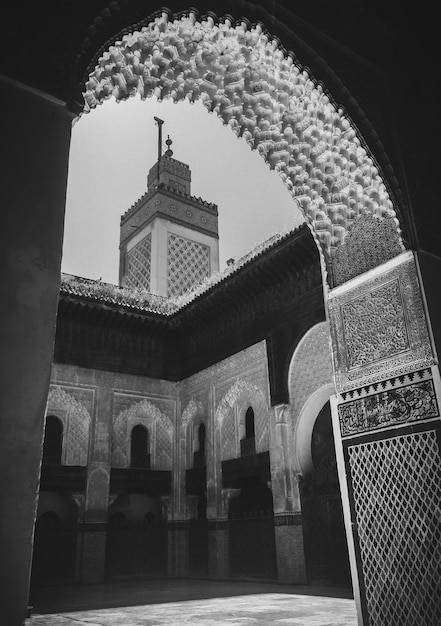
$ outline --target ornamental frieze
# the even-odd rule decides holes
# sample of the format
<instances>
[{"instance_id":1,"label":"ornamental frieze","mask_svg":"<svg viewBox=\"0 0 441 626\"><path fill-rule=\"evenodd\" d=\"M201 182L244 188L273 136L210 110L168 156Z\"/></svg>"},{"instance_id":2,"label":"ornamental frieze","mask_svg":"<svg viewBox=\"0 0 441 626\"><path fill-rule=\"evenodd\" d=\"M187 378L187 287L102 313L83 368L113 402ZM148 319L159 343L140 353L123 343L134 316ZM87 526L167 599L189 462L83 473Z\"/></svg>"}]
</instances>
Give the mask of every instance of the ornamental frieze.
<instances>
[{"instance_id":1,"label":"ornamental frieze","mask_svg":"<svg viewBox=\"0 0 441 626\"><path fill-rule=\"evenodd\" d=\"M439 410L436 399L433 380L425 380L420 382L357 399L338 406L338 411L341 434L345 437L363 433L368 431L390 427L409 422L439 417Z\"/></svg>"}]
</instances>

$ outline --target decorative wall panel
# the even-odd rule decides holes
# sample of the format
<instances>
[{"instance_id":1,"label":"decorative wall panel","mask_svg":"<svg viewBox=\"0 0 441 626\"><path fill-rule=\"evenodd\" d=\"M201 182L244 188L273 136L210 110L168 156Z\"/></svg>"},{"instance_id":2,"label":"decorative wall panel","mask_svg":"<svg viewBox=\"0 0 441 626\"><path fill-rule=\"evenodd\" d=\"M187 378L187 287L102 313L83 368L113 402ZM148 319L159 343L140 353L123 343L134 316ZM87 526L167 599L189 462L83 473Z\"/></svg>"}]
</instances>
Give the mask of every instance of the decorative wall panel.
<instances>
[{"instance_id":1,"label":"decorative wall panel","mask_svg":"<svg viewBox=\"0 0 441 626\"><path fill-rule=\"evenodd\" d=\"M125 269L123 279L123 286L139 289L143 289L150 290L151 260L151 232L143 240L127 252L125 259Z\"/></svg>"},{"instance_id":2,"label":"decorative wall panel","mask_svg":"<svg viewBox=\"0 0 441 626\"><path fill-rule=\"evenodd\" d=\"M62 463L65 465L87 466L91 418L90 414L85 405L79 398L74 396L86 397L89 401L88 404L92 407L94 393L92 389L88 389L69 387L63 388L60 386L51 385L47 402L47 414L54 415L58 417L63 423L63 444Z\"/></svg>"},{"instance_id":3,"label":"decorative wall panel","mask_svg":"<svg viewBox=\"0 0 441 626\"><path fill-rule=\"evenodd\" d=\"M210 247L169 232L168 239L168 243L167 258L168 262L167 275L167 296L173 296L180 295L210 275Z\"/></svg>"},{"instance_id":4,"label":"decorative wall panel","mask_svg":"<svg viewBox=\"0 0 441 626\"><path fill-rule=\"evenodd\" d=\"M432 430L348 447L356 519L370 626L380 626L397 624L436 626L441 623L441 596L440 592L441 574L441 488L439 444L436 431Z\"/></svg>"},{"instance_id":5,"label":"decorative wall panel","mask_svg":"<svg viewBox=\"0 0 441 626\"><path fill-rule=\"evenodd\" d=\"M342 437L346 437L376 429L403 424L414 421L440 417L433 381L430 376L430 369L414 375L417 381L409 385L404 385L397 379L398 385L393 387L387 381L383 385L392 387L383 391L338 405L339 420Z\"/></svg>"},{"instance_id":6,"label":"decorative wall panel","mask_svg":"<svg viewBox=\"0 0 441 626\"><path fill-rule=\"evenodd\" d=\"M133 427L139 424L148 429L150 442L150 451L152 462L152 469L159 470L171 470L172 464L172 446L173 424L170 418L157 407L157 401L145 398L137 401L132 397L132 401L129 406L115 415L114 420L112 448L112 467L128 467L130 463L129 453L130 443L130 435ZM120 396L125 394L114 394Z\"/></svg>"},{"instance_id":7,"label":"decorative wall panel","mask_svg":"<svg viewBox=\"0 0 441 626\"><path fill-rule=\"evenodd\" d=\"M349 289L335 291L330 293L329 306L335 375L337 391L341 392L378 381L390 376L396 376L431 365L434 361L414 259L410 253L406 253L390 269Z\"/></svg>"}]
</instances>

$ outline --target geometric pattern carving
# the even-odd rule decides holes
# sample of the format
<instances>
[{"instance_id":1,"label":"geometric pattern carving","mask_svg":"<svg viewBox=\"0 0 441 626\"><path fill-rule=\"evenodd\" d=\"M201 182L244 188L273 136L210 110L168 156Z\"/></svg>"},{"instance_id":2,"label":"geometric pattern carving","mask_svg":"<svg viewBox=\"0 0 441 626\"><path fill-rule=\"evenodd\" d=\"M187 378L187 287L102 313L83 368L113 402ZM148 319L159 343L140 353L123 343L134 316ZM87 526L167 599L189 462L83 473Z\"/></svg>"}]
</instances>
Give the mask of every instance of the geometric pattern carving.
<instances>
[{"instance_id":1,"label":"geometric pattern carving","mask_svg":"<svg viewBox=\"0 0 441 626\"><path fill-rule=\"evenodd\" d=\"M169 233L168 238L168 246L167 293L168 297L180 295L194 286L210 275L210 247L185 238Z\"/></svg>"},{"instance_id":2,"label":"geometric pattern carving","mask_svg":"<svg viewBox=\"0 0 441 626\"><path fill-rule=\"evenodd\" d=\"M123 279L123 286L136 289L141 289L150 290L151 256L151 232L146 237L129 251L125 257L125 269Z\"/></svg>"},{"instance_id":3,"label":"geometric pattern carving","mask_svg":"<svg viewBox=\"0 0 441 626\"><path fill-rule=\"evenodd\" d=\"M378 217L370 213L366 213L358 218L349 228L342 245L337 248L332 259L332 283L334 287L339 285L393 258L401 253L404 249L397 231L396 219L392 216Z\"/></svg>"},{"instance_id":4,"label":"geometric pattern carving","mask_svg":"<svg viewBox=\"0 0 441 626\"><path fill-rule=\"evenodd\" d=\"M391 263L390 269L353 285L339 287L329 292L328 307L333 349L334 373L337 392L340 393L374 384L387 378L399 377L413 371L428 367L434 362L433 355L413 253L407 251Z\"/></svg>"},{"instance_id":5,"label":"geometric pattern carving","mask_svg":"<svg viewBox=\"0 0 441 626\"><path fill-rule=\"evenodd\" d=\"M392 356L409 349L409 345L404 314L404 308L398 279L396 279L342 305L341 310L347 354L348 369L362 366Z\"/></svg>"},{"instance_id":6,"label":"geometric pattern carving","mask_svg":"<svg viewBox=\"0 0 441 626\"><path fill-rule=\"evenodd\" d=\"M149 400L145 399L134 403L126 409L121 411L114 419L114 424L112 446L112 467L130 467L130 437L133 427L139 424L147 428L149 434L151 458L151 468L157 470L171 470L172 464L172 439L173 429L171 420L164 414Z\"/></svg>"},{"instance_id":7,"label":"geometric pattern carving","mask_svg":"<svg viewBox=\"0 0 441 626\"><path fill-rule=\"evenodd\" d=\"M348 448L357 526L370 626L396 625L400 624L434 626L441 624L441 477L440 473L441 461L436 431L427 431L384 440L371 442Z\"/></svg>"},{"instance_id":8,"label":"geometric pattern carving","mask_svg":"<svg viewBox=\"0 0 441 626\"><path fill-rule=\"evenodd\" d=\"M48 396L46 415L56 415L63 423L63 440L62 465L86 466L87 462L89 442L89 436L91 420L89 413L83 404L59 386L51 386Z\"/></svg>"},{"instance_id":9,"label":"geometric pattern carving","mask_svg":"<svg viewBox=\"0 0 441 626\"><path fill-rule=\"evenodd\" d=\"M276 40L271 40L260 26L248 26L243 19L233 27L228 18L217 24L211 16L198 23L193 15L170 19L164 14L134 33L124 35L104 52L96 67L88 67L89 78L85 92L86 112L112 95L119 101L139 94L143 99L155 95L160 98L170 97L174 100L203 98L204 106L215 113L265 159L268 164L278 172L329 257L342 242L349 225L367 212L383 217L395 215L386 187L357 130L341 110L331 102L321 86L311 79L309 72L281 49Z\"/></svg>"},{"instance_id":10,"label":"geometric pattern carving","mask_svg":"<svg viewBox=\"0 0 441 626\"><path fill-rule=\"evenodd\" d=\"M221 461L240 457L239 423L236 422L236 416L243 414L250 405L253 409L254 415L256 453L262 452L269 449L268 406L262 391L254 385L244 379L237 379L224 396L221 401L216 411L215 422L220 427L221 445Z\"/></svg>"},{"instance_id":11,"label":"geometric pattern carving","mask_svg":"<svg viewBox=\"0 0 441 626\"><path fill-rule=\"evenodd\" d=\"M386 391L339 405L338 410L341 433L343 437L365 432L370 430L389 427L408 422L427 419L440 416L432 380L425 380L420 382Z\"/></svg>"}]
</instances>

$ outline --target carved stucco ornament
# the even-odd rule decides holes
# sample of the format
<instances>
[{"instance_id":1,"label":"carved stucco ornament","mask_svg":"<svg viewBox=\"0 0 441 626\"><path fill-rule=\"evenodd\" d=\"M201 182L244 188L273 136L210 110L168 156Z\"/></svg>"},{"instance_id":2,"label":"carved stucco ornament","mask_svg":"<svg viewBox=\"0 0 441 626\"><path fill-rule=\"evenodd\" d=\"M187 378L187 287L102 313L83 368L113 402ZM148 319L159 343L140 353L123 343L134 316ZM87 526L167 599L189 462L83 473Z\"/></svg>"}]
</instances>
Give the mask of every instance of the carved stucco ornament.
<instances>
[{"instance_id":1,"label":"carved stucco ornament","mask_svg":"<svg viewBox=\"0 0 441 626\"><path fill-rule=\"evenodd\" d=\"M86 466L88 457L89 438L91 419L89 412L81 401L74 397L72 388L69 392L59 386L51 386L48 396L46 414L56 416L63 422L63 448L62 461L64 465L71 465Z\"/></svg>"},{"instance_id":2,"label":"carved stucco ornament","mask_svg":"<svg viewBox=\"0 0 441 626\"><path fill-rule=\"evenodd\" d=\"M269 166L277 171L311 227L326 260L332 257L335 251L344 240L348 227L362 215L370 214L382 218L391 217L399 240L399 228L394 209L383 180L373 159L366 151L361 137L348 118L330 99L320 84L314 82L306 71L257 25L251 28L244 22L233 27L228 19L217 25L210 16L199 23L193 14L171 21L165 13L136 32L125 35L105 52L87 81L84 95L86 112L113 96L119 101L137 95L143 99L155 95L158 99L171 98L175 101L201 99L208 110L215 113L265 159Z\"/></svg>"}]
</instances>

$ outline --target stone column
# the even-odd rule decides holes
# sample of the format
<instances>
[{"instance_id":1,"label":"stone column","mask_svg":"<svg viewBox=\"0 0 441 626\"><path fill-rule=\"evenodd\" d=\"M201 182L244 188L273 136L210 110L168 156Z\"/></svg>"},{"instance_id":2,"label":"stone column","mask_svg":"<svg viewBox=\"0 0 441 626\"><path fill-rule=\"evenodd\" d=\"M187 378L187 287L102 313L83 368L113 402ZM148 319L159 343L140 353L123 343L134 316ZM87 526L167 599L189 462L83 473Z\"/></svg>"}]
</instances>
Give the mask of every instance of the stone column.
<instances>
[{"instance_id":1,"label":"stone column","mask_svg":"<svg viewBox=\"0 0 441 626\"><path fill-rule=\"evenodd\" d=\"M188 576L188 519L174 519L173 515L172 498L168 496L161 496L161 500L163 511L163 516L167 521L167 573L170 578L184 578Z\"/></svg>"},{"instance_id":2,"label":"stone column","mask_svg":"<svg viewBox=\"0 0 441 626\"><path fill-rule=\"evenodd\" d=\"M161 496L164 517L167 521L167 568L168 576L174 578L188 577L189 567L189 544L188 500L185 495L186 440L181 425L181 406L179 396L177 402L177 420L173 445L172 488L172 496Z\"/></svg>"},{"instance_id":3,"label":"stone column","mask_svg":"<svg viewBox=\"0 0 441 626\"><path fill-rule=\"evenodd\" d=\"M353 581L359 624L408 623L435 626L441 621L441 596L439 592L439 564L441 560L440 524L441 482L440 472L441 460L440 381L429 318L416 256L413 252L404 252L395 258L333 289L328 295L328 304L337 395L331 401L335 442Z\"/></svg>"},{"instance_id":4,"label":"stone column","mask_svg":"<svg viewBox=\"0 0 441 626\"><path fill-rule=\"evenodd\" d=\"M92 419L92 433L89 454L85 509L83 523L81 529L81 538L82 548L81 553L80 582L85 583L96 583L103 582L105 578L105 565L110 485L112 410L113 391L107 373L96 371L94 377L96 388L96 402L95 409Z\"/></svg>"},{"instance_id":5,"label":"stone column","mask_svg":"<svg viewBox=\"0 0 441 626\"><path fill-rule=\"evenodd\" d=\"M5 78L0 78L0 88L2 105L0 155L2 166L2 208L0 238L1 363L0 378L2 383L0 431L0 491L1 495L0 538L0 612L2 622L11 626L22 626L27 610L34 527L37 506L45 411L51 368L60 276L65 199L72 116L63 103Z\"/></svg>"},{"instance_id":6,"label":"stone column","mask_svg":"<svg viewBox=\"0 0 441 626\"><path fill-rule=\"evenodd\" d=\"M279 405L270 410L270 450L271 484L273 496L275 535L277 565L279 582L283 583L298 584L307 582L306 575L301 507L299 490L297 478L299 471L296 465L290 423L289 405Z\"/></svg>"},{"instance_id":7,"label":"stone column","mask_svg":"<svg viewBox=\"0 0 441 626\"><path fill-rule=\"evenodd\" d=\"M208 422L207 438L207 506L208 540L208 578L215 580L226 580L229 576L229 550L228 517L226 491L222 489L222 477L220 435L220 426L217 422L215 402L215 387L211 384L210 391L210 418Z\"/></svg>"},{"instance_id":8,"label":"stone column","mask_svg":"<svg viewBox=\"0 0 441 626\"><path fill-rule=\"evenodd\" d=\"M228 579L230 574L229 555L229 525L228 521L229 505L232 498L240 495L240 489L230 489L221 489L221 507L218 511L218 518L208 520L208 545L209 567L209 578L216 580L224 580Z\"/></svg>"}]
</instances>

